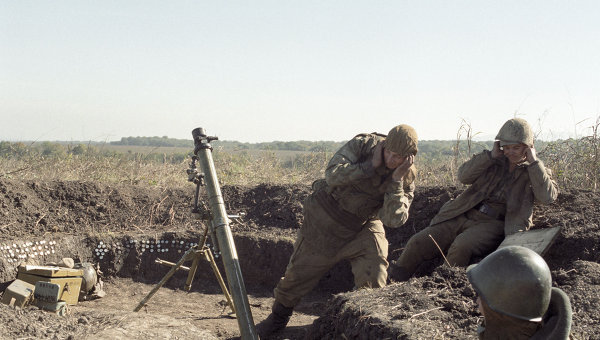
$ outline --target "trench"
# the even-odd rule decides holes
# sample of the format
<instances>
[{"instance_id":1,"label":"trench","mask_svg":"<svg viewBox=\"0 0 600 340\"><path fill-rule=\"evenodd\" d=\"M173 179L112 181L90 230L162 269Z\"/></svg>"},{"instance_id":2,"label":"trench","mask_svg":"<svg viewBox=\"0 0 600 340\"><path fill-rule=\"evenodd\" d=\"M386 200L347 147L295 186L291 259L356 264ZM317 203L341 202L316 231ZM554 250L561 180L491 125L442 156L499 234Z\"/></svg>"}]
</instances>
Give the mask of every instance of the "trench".
<instances>
[{"instance_id":1,"label":"trench","mask_svg":"<svg viewBox=\"0 0 600 340\"><path fill-rule=\"evenodd\" d=\"M80 312L109 309L121 312L130 312L167 273L171 267L156 263L157 259L175 263L180 260L186 251L200 241L203 235L198 232L183 231L179 232L107 234L99 235L65 235L59 238L13 239L0 242L0 289L4 290L15 278L17 265L28 260L41 265L58 262L64 257L73 258L76 263L89 262L99 265L102 279L105 283L107 297L92 301L80 302L74 309ZM258 233L242 232L234 235L234 241L244 280L256 324L268 315L272 301L272 291L284 272L293 248L293 239L289 237L274 237L266 233L262 236ZM148 303L150 314L170 314L170 320L178 320L197 308L185 304L192 295L197 301L214 300L223 306L224 296L209 262L202 257L193 280L189 295L182 295L188 272L184 270L177 271ZM340 263L324 276L316 288L305 298L306 302L298 306L296 314L300 315L295 326L282 337L294 339L301 339L324 309L322 303L333 294L351 289L352 274L348 263ZM207 316L205 311L195 312L197 319L212 319L213 323L225 323L219 327L230 328L222 334L217 334L216 338L229 338L235 335L238 326L234 320L227 320L227 308L222 308L219 315ZM135 295L130 297L112 297L116 290L128 290L135 289ZM215 252L217 266L222 277L226 279L222 258ZM168 304L182 304L181 310L168 312ZM186 261L183 266L190 266L192 261ZM215 325L203 325L210 329ZM211 247L210 240L206 244Z\"/></svg>"},{"instance_id":2,"label":"trench","mask_svg":"<svg viewBox=\"0 0 600 340\"><path fill-rule=\"evenodd\" d=\"M155 263L156 258L176 263L186 250L203 236L189 217L189 194L187 190L155 191L126 186L115 188L86 183L27 183L3 181L0 185L0 230L0 291L15 278L17 264L31 258L42 264L59 261L63 257L71 257L77 262L98 263L109 289L105 298L79 303L69 318L55 318L26 309L16 312L0 304L0 334L9 334L7 338L109 338L136 339L159 338L198 338L199 331L208 330L207 339L229 339L239 335L236 322L228 316L222 305L222 293L209 264L201 260L189 294L183 290L188 272L178 271L148 303L148 309L138 313L130 312L170 269ZM289 327L276 339L403 338L409 339L428 338L473 339L480 318L472 290L463 269L447 270L438 259L423 264L411 281L405 284L392 284L382 289L351 291L353 279L348 263L341 263L332 269L295 310ZM293 249L293 241L301 221L301 201L310 192L308 187L257 186L252 188L224 187L228 211L246 212L246 222L231 227L255 323L269 315L273 289L284 272ZM534 223L539 228L562 226L561 234L545 257L552 271L554 284L569 295L574 311L574 338L600 338L596 329L599 321L596 311L600 298L600 263L598 247L600 212L597 204L598 194L590 191L566 191L552 206L535 206ZM411 207L411 215L403 228L386 230L391 261L398 257L404 244L415 233L425 228L444 202L457 195L457 188L420 188ZM217 263L222 275L226 273L219 257Z\"/></svg>"},{"instance_id":3,"label":"trench","mask_svg":"<svg viewBox=\"0 0 600 340\"><path fill-rule=\"evenodd\" d=\"M0 243L0 261L4 267L0 271L0 280L5 281L14 279L14 273L19 263L31 259L40 264L57 262L64 257L73 258L76 262L90 262L99 264L104 278L117 277L126 278L146 283L154 283L160 281L169 270L168 266L157 264L157 259L176 263L190 247L198 244L202 237L201 233L192 233L165 232L160 234L136 234L81 236L67 235L58 239L47 238L16 240L6 240ZM234 240L245 283L248 287L259 290L273 288L277 283L284 272L293 248L293 240L289 238L272 239L248 233L234 235ZM342 263L325 275L315 290L335 293L349 288L352 275L346 262ZM200 284L200 282L216 282L214 273L208 261L203 259L199 262L192 289L200 291L204 287L213 285ZM187 271L179 270L167 283L166 287L176 287L181 281L187 279ZM220 273L225 276L225 271L218 252L213 252ZM206 244L212 250L210 237Z\"/></svg>"}]
</instances>

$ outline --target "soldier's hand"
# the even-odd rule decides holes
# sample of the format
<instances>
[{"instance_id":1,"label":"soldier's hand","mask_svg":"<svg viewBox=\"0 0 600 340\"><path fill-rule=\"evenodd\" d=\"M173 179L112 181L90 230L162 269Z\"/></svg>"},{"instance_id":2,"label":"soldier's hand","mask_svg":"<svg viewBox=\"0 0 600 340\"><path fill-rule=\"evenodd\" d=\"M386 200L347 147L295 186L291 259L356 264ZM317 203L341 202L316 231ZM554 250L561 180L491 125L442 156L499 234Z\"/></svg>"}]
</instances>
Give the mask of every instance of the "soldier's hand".
<instances>
[{"instance_id":1,"label":"soldier's hand","mask_svg":"<svg viewBox=\"0 0 600 340\"><path fill-rule=\"evenodd\" d=\"M528 147L526 150L526 158L529 163L532 163L536 161L537 159L535 148L533 145L532 147Z\"/></svg>"},{"instance_id":2,"label":"soldier's hand","mask_svg":"<svg viewBox=\"0 0 600 340\"><path fill-rule=\"evenodd\" d=\"M408 174L410 167L414 164L414 160L415 156L411 155L407 157L406 158L403 163L400 164L394 171L392 175L392 180L397 181L399 181L403 179L406 174Z\"/></svg>"},{"instance_id":3,"label":"soldier's hand","mask_svg":"<svg viewBox=\"0 0 600 340\"><path fill-rule=\"evenodd\" d=\"M500 141L495 141L494 144L491 154L492 158L500 158L502 155L503 157L503 152L500 148Z\"/></svg>"},{"instance_id":4,"label":"soldier's hand","mask_svg":"<svg viewBox=\"0 0 600 340\"><path fill-rule=\"evenodd\" d=\"M382 164L383 160L383 144L385 143L379 143L375 146L372 160L372 164L373 168L377 168Z\"/></svg>"}]
</instances>

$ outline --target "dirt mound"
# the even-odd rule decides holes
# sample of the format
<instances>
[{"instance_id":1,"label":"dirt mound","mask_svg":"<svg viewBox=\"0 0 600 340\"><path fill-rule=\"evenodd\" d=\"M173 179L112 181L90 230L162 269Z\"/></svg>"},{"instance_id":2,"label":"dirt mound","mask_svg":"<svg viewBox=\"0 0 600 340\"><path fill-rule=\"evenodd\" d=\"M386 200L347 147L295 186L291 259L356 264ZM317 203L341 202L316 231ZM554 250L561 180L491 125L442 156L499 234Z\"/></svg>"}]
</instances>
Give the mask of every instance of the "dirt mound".
<instances>
[{"instance_id":1,"label":"dirt mound","mask_svg":"<svg viewBox=\"0 0 600 340\"><path fill-rule=\"evenodd\" d=\"M302 203L310 192L309 187L296 185L290 186L283 186L263 184L255 187L248 187L226 186L222 188L224 199L229 213L233 214L244 213L245 215L244 219L251 225L249 229L265 227L271 227L286 230L295 230L299 228L303 219L302 210ZM239 228L236 230L243 230Z\"/></svg>"},{"instance_id":2,"label":"dirt mound","mask_svg":"<svg viewBox=\"0 0 600 340\"><path fill-rule=\"evenodd\" d=\"M425 338L476 339L476 330L481 318L474 301L475 294L467 280L465 269L442 267L442 258L422 263L414 277L408 283L394 284L382 289L359 291L339 294L331 301L330 306L321 318L316 320L308 338L336 339L345 337L359 339L384 338L418 339ZM552 272L555 286L564 290L570 298L573 310L573 322L572 333L575 339L600 339L600 318L597 310L600 305L600 211L600 194L583 190L568 190L561 193L555 204L535 206L534 217L535 228L561 226L561 234L545 257ZM460 193L458 188L418 188L409 218L403 229L387 229L387 235L390 242L390 259L397 258L410 236L426 227L444 202Z\"/></svg>"},{"instance_id":3,"label":"dirt mound","mask_svg":"<svg viewBox=\"0 0 600 340\"><path fill-rule=\"evenodd\" d=\"M338 339L342 338L357 339L476 339L475 329L480 318L474 298L475 294L466 277L464 270L443 266L437 268L431 275L388 286L377 290L365 289L337 295L332 299L324 316L315 321L308 337L315 339Z\"/></svg>"},{"instance_id":4,"label":"dirt mound","mask_svg":"<svg viewBox=\"0 0 600 340\"><path fill-rule=\"evenodd\" d=\"M84 182L25 182L0 180L0 288L5 287L14 277L14 267L24 258L16 258L11 250L48 240L55 240L59 244L35 259L50 262L64 256L73 256L76 260L98 262L107 276L110 293L104 302L86 302L76 306L68 317L63 319L30 308L19 311L0 305L0 331L13 337L49 338L92 337L99 335L144 338L152 335L135 324L163 324L166 328L209 329L206 338L231 338L237 335L237 324L221 314L206 318L221 301L219 288L208 265L202 264L192 289L199 303L192 304L176 290L164 294L183 301L159 299L149 307L147 318L128 314L147 292L145 283L156 283L168 270L153 263L167 244L174 245L160 254L161 259L177 261L187 246L200 238L203 226L189 215L194 187L163 190L146 186L112 185ZM317 290L297 307L290 327L277 338L344 338L475 338L475 330L480 318L474 303L475 296L462 269L446 268L438 258L423 264L408 283L390 285L382 289L347 292L353 286L349 263L341 263L323 278ZM256 187L224 186L222 190L229 214L246 214L231 226L249 294L255 322L261 321L269 313L272 289L286 268L296 233L302 222L302 201L311 192L308 186L261 185ZM555 204L535 207L534 220L536 228L562 226L561 234L545 257L553 273L554 285L563 289L570 296L574 311L573 332L577 339L600 339L600 319L595 309L600 305L600 215L599 194L590 191L570 190L562 193ZM390 245L390 260L396 260L409 237L426 227L443 204L460 193L461 188L418 188L406 225L397 229L386 229ZM180 289L187 275L179 272L167 286ZM101 242L109 247L98 252ZM333 293L338 294L326 303L325 299ZM121 280L132 280L137 284L131 285ZM115 330L131 330L130 335Z\"/></svg>"},{"instance_id":5,"label":"dirt mound","mask_svg":"<svg viewBox=\"0 0 600 340\"><path fill-rule=\"evenodd\" d=\"M19 182L2 180L0 184L0 204L3 210L0 218L1 238L30 237L38 237L48 233L87 233L120 232L136 230L140 228L159 228L163 226L189 226L189 192L182 190L152 190L147 188L124 185L109 186L86 182Z\"/></svg>"},{"instance_id":6,"label":"dirt mound","mask_svg":"<svg viewBox=\"0 0 600 340\"><path fill-rule=\"evenodd\" d=\"M21 237L38 237L48 233L85 233L157 231L166 230L190 230L195 222L190 216L193 188L161 190L157 188L119 184L107 186L86 182L51 182L43 183L0 180L0 205L2 209L0 216L0 240ZM262 185L255 187L226 186L221 189L229 214L246 214L241 224L232 224L232 231L254 231L266 228L282 229L282 234L293 234L300 226L302 218L302 202L309 193L309 188L305 186L287 186Z\"/></svg>"},{"instance_id":7,"label":"dirt mound","mask_svg":"<svg viewBox=\"0 0 600 340\"><path fill-rule=\"evenodd\" d=\"M311 339L386 339L477 339L476 330L482 319L475 301L476 294L469 283L464 269L439 266L428 276L413 278L404 283L396 283L377 290L362 290L336 295L329 303L329 307L321 317L315 321L307 337ZM600 264L578 260L573 263L573 269L567 272L560 270L553 270L554 286L560 287L569 295L573 309L573 324L572 331L573 339L600 339L600 320L596 309L600 306Z\"/></svg>"}]
</instances>

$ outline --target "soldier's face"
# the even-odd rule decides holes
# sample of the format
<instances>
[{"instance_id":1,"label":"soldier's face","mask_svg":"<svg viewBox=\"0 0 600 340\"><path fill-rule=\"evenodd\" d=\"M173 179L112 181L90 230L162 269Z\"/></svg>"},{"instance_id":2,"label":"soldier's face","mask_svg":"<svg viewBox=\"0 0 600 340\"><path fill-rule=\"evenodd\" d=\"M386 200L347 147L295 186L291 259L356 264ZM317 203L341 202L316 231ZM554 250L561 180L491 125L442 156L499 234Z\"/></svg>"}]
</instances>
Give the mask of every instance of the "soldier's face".
<instances>
[{"instance_id":1,"label":"soldier's face","mask_svg":"<svg viewBox=\"0 0 600 340\"><path fill-rule=\"evenodd\" d=\"M384 151L384 156L385 164L388 169L395 169L399 166L405 161L407 157L401 157L400 154L396 153L385 148Z\"/></svg>"},{"instance_id":2,"label":"soldier's face","mask_svg":"<svg viewBox=\"0 0 600 340\"><path fill-rule=\"evenodd\" d=\"M509 144L511 145L506 145L502 147L503 152L506 158L507 157L508 158L510 163L515 164L521 163L521 162L525 160L526 156L527 145L523 144Z\"/></svg>"}]
</instances>

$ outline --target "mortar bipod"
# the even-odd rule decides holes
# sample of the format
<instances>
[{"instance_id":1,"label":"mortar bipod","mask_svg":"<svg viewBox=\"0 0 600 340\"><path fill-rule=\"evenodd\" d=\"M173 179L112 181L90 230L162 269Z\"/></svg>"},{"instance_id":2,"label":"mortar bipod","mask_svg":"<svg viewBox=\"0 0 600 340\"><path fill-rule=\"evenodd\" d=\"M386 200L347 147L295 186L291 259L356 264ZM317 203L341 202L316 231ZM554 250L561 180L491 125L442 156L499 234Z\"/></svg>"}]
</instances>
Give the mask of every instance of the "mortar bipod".
<instances>
[{"instance_id":1,"label":"mortar bipod","mask_svg":"<svg viewBox=\"0 0 600 340\"><path fill-rule=\"evenodd\" d=\"M199 261L202 256L209 262L213 271L226 298L228 304L231 309L233 314L236 314L235 307L231 296L217 266L213 255L210 249L206 244L207 235L209 227L207 227L201 241L196 245L190 247L184 254L177 263L174 263L156 258L155 263L170 266L170 270L161 280L138 305L134 310L135 313L140 310L152 297L175 273L178 269L188 271L188 276L184 288L186 291L190 291L193 279L195 275ZM192 265L189 267L183 266L184 262L192 260Z\"/></svg>"}]
</instances>

